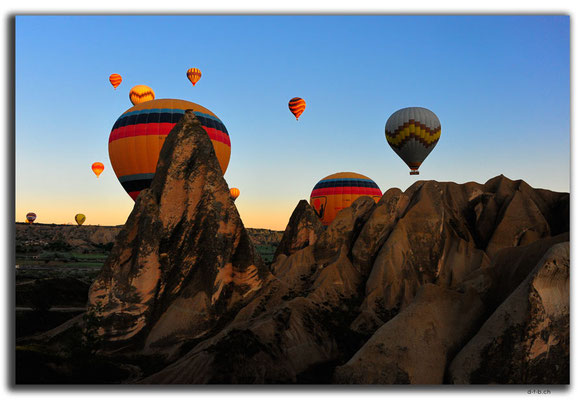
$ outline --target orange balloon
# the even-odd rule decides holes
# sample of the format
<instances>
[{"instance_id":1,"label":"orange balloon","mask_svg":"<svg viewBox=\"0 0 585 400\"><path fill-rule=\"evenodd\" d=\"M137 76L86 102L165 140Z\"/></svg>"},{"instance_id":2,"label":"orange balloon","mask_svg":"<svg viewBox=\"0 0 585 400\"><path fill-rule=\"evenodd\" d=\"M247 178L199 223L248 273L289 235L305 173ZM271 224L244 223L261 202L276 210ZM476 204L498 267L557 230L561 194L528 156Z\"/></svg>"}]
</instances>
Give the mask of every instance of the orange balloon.
<instances>
[{"instance_id":1,"label":"orange balloon","mask_svg":"<svg viewBox=\"0 0 585 400\"><path fill-rule=\"evenodd\" d=\"M100 174L102 173L104 169L104 165L100 162L94 162L91 167L93 171L99 179Z\"/></svg>"},{"instance_id":2,"label":"orange balloon","mask_svg":"<svg viewBox=\"0 0 585 400\"><path fill-rule=\"evenodd\" d=\"M200 70L196 68L189 68L187 72L187 77L192 84L194 86L198 81L201 77L201 75L202 75Z\"/></svg>"},{"instance_id":3,"label":"orange balloon","mask_svg":"<svg viewBox=\"0 0 585 400\"><path fill-rule=\"evenodd\" d=\"M235 200L239 197L240 193L240 190L237 188L231 188L230 191L230 195L233 200Z\"/></svg>"},{"instance_id":4,"label":"orange balloon","mask_svg":"<svg viewBox=\"0 0 585 400\"><path fill-rule=\"evenodd\" d=\"M298 121L298 119L304 111L306 107L306 103L304 99L298 97L294 97L288 102L289 109L293 114L296 118Z\"/></svg>"},{"instance_id":5,"label":"orange balloon","mask_svg":"<svg viewBox=\"0 0 585 400\"><path fill-rule=\"evenodd\" d=\"M155 95L153 90L149 87L145 85L137 85L132 88L129 93L129 98L133 105L134 105L155 99Z\"/></svg>"},{"instance_id":6,"label":"orange balloon","mask_svg":"<svg viewBox=\"0 0 585 400\"><path fill-rule=\"evenodd\" d=\"M118 74L114 73L109 76L109 80L112 85L114 88L115 89L119 86L122 81L122 77Z\"/></svg>"}]
</instances>

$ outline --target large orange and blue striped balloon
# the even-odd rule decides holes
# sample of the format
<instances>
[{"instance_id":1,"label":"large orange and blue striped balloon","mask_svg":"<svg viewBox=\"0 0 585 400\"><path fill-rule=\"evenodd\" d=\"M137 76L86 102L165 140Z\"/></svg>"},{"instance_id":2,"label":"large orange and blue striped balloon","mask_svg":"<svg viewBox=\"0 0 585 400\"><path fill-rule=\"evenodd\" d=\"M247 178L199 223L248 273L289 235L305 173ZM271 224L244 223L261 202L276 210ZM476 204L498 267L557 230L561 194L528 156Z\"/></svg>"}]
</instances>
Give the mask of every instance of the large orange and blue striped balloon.
<instances>
[{"instance_id":1,"label":"large orange and blue striped balloon","mask_svg":"<svg viewBox=\"0 0 585 400\"><path fill-rule=\"evenodd\" d=\"M289 101L288 105L289 109L293 114L296 118L297 120L304 111L306 107L306 103L304 99L298 97L294 97Z\"/></svg>"},{"instance_id":2,"label":"large orange and blue striped balloon","mask_svg":"<svg viewBox=\"0 0 585 400\"><path fill-rule=\"evenodd\" d=\"M231 152L231 142L226 128L219 118L209 110L195 103L176 99L158 99L138 104L124 112L115 123L111 131L109 139L109 155L113 169L121 184L135 201L141 190L149 187L155 173L160 151L168 134L184 114L186 109L192 109L195 115L210 138L223 173L227 170Z\"/></svg>"},{"instance_id":3,"label":"large orange and blue striped balloon","mask_svg":"<svg viewBox=\"0 0 585 400\"><path fill-rule=\"evenodd\" d=\"M376 183L366 176L357 173L349 172L340 172L326 177L318 182L311 193L310 200L311 205L315 210L319 218L324 225L329 225L341 210L350 206L358 198L362 196L367 196L372 197L377 203L382 196L382 192Z\"/></svg>"}]
</instances>

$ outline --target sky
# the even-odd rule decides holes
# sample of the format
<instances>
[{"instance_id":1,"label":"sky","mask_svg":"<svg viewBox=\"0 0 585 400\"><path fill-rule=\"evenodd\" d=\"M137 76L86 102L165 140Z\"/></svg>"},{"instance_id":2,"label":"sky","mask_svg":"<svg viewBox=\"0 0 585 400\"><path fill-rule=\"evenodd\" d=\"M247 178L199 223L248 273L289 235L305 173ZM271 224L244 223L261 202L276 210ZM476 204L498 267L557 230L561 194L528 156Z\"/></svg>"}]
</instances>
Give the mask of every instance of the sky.
<instances>
[{"instance_id":1,"label":"sky","mask_svg":"<svg viewBox=\"0 0 585 400\"><path fill-rule=\"evenodd\" d=\"M124 225L134 203L117 180L109 160L108 140L113 124L132 105L127 95L133 85L144 84L153 88L157 98L177 98L195 102L211 110L222 120L230 135L232 154L225 178L229 186L241 189L236 205L246 227L283 230L299 199L308 199L315 184L325 176L342 171L356 172L372 178L384 192L394 186L404 190L418 180L482 183L499 174L526 181L531 187L570 192L570 16L484 16L400 16L396 15L278 16L96 16L26 16L15 17L15 221L24 221L27 212L35 211L39 223L74 223L74 214L85 213L89 225ZM416 105L432 110L441 121L442 134L438 144L421 166L419 176L410 176L409 169L387 144L383 130L387 119L397 109ZM307 108L297 122L288 109L288 100L296 96L306 99ZM202 70L202 79L193 87L184 75L190 66ZM107 79L112 72L122 74L123 82L115 91ZM104 162L105 170L97 180L90 167L94 161Z\"/></svg>"},{"instance_id":2,"label":"sky","mask_svg":"<svg viewBox=\"0 0 585 400\"><path fill-rule=\"evenodd\" d=\"M284 150L279 157L297 160L290 169L313 166L315 173L272 185L271 203L263 203L269 223L254 218L251 188L236 201L246 226L283 226L299 199L308 198L315 181L337 170L352 170L371 176L383 190L392 187L406 188L413 182L406 167L384 142L384 123L394 110L417 104L434 110L444 127L440 142L422 166L419 179L483 182L500 172L538 187L567 191L570 185L572 205L579 204L584 195L579 178L585 169L584 146L580 136L583 111L581 75L574 71L583 71L583 1L568 0L547 1L495 0L488 2L413 0L407 2L298 0L284 3L263 0L159 3L140 0L106 0L90 3L30 0L2 3L5 40L0 45L8 56L5 65L4 118L8 122L5 140L5 207L8 220L23 221L26 212L36 210L40 222L71 223L78 209L89 215L86 224L123 224L134 203L117 182L107 156L107 139L115 119L131 105L127 96L131 85L150 83L160 97L182 97L212 109L226 124L232 138L232 160L225 177L230 185L244 187L243 182L234 183L235 157L240 157L238 171L244 171L244 147L262 146L262 140L249 141L252 134L279 140L286 133L317 136L325 134L315 129L316 120L329 127L326 135L366 135L372 140L358 148L372 156L358 166L340 166L333 157L349 147L339 144L314 159ZM235 32L242 24L226 24L202 31L203 21L187 24L188 37L177 38L172 32L178 26L176 21L139 30L129 22L94 24L75 30L39 22L10 25L15 14L36 13L153 13L319 13L564 14L570 17L572 89L569 95L569 17L396 17L352 31L344 24L332 34L318 28L311 32L323 40L297 41L297 23L287 33L284 24L261 39L272 52L236 59L213 70L203 69L204 76L193 91L181 85L185 68L229 60L227 49L248 49L239 41L265 25L260 21L248 30ZM271 113L262 110L262 119L278 114L278 124L266 126L240 111L249 104L237 87L261 85L275 55L289 60L278 84L297 83L292 92L277 96L280 103ZM556 397L582 398L584 385L579 381L583 348L577 340L572 344L571 387L551 388ZM328 83L326 95L328 116L318 114L316 101L300 85L318 71L309 88ZM306 99L309 107L296 126L284 103L297 94ZM580 268L571 271L571 302L575 309L584 303ZM0 236L8 267L13 265L13 225L7 223ZM310 398L355 398L355 390L304 391L303 396ZM579 244L584 220L579 206L571 209L571 237ZM89 163L99 156L107 167L95 188L90 188ZM153 85L156 73L172 68L174 89ZM125 70L124 82L117 93L107 90L107 75ZM113 398L160 397L160 391L109 392ZM206 46L209 36L222 37L238 45L215 48ZM526 388L495 388L499 398L515 398ZM349 100L353 114L348 114L348 88L365 84L364 95ZM434 398L470 397L468 391L433 391ZM572 314L572 337L583 331L582 313ZM273 398L272 391L239 392L241 398ZM23 127L23 111L35 106L28 133ZM57 106L57 114L32 124L38 113ZM581 265L581 246L571 246L572 264ZM313 65L320 60L335 65L326 75ZM360 392L371 398L388 398L387 390ZM428 391L418 389L407 393L409 398L428 398ZM298 391L278 390L280 398L298 398ZM494 391L473 391L474 397L493 398ZM57 390L44 397L80 396ZM182 52L164 51L167 59L160 57L162 43ZM336 84L329 82L342 71L352 71ZM275 200L284 189L292 197L284 202ZM244 77L237 68L242 67L248 74L259 68L263 73ZM84 392L85 397L103 398L103 392ZM221 89L222 79L228 79L234 90ZM69 159L83 153L87 157L73 165ZM286 142L287 147L302 146L294 137ZM354 68L378 66L374 72L370 68L355 75ZM253 176L247 185L269 182ZM337 57L331 61L323 57L335 49ZM7 286L12 282L10 268L5 268ZM11 371L11 362L0 365L0 371ZM192 397L191 393L174 392L173 397ZM6 385L5 396L12 397L16 392ZM324 36L336 36L330 42L323 46ZM6 313L5 326L10 326L12 315ZM8 330L0 330L0 337L9 339ZM208 51L186 53L186 47ZM118 37L107 34L117 25ZM11 287L6 287L7 305L10 300ZM31 393L18 393L19 397L37 397ZM80 69L93 73L80 78ZM247 128L237 133L235 124ZM246 93L262 93L249 87ZM217 92L217 105L210 102ZM157 66L148 71L144 64ZM392 393L402 399L407 394ZM569 100L572 112L569 126ZM322 47L312 50L313 42ZM251 105L253 115L260 113ZM274 89L266 84L263 91Z\"/></svg>"}]
</instances>

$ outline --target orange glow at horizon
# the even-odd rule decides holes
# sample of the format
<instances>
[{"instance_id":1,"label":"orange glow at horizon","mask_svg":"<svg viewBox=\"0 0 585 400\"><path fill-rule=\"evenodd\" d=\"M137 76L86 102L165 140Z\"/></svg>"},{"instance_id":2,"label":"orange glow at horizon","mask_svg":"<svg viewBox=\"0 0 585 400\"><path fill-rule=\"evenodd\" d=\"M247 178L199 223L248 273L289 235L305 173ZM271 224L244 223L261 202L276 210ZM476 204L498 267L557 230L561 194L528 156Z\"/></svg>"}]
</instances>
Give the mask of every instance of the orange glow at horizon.
<instances>
[{"instance_id":1,"label":"orange glow at horizon","mask_svg":"<svg viewBox=\"0 0 585 400\"><path fill-rule=\"evenodd\" d=\"M95 199L83 197L83 201L72 198L60 201L52 200L46 200L42 202L30 201L24 201L18 202L15 208L15 222L26 222L26 214L34 211L37 215L36 224L56 224L61 225L76 224L74 216L79 213L85 214L87 218L84 225L116 226L125 224L135 204L129 196L122 201L117 197ZM245 228L257 228L281 231L285 229L289 219L299 199L295 199L291 201L282 201L277 203L255 202L253 200L240 197L236 205Z\"/></svg>"}]
</instances>

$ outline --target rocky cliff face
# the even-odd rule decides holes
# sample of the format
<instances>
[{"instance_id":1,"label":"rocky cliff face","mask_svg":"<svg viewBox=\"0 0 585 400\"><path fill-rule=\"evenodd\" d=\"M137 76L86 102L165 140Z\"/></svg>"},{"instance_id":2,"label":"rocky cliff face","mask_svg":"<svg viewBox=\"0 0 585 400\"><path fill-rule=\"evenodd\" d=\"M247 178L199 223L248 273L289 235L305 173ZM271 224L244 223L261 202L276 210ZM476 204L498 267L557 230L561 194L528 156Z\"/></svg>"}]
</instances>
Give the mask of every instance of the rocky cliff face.
<instances>
[{"instance_id":1,"label":"rocky cliff face","mask_svg":"<svg viewBox=\"0 0 585 400\"><path fill-rule=\"evenodd\" d=\"M144 373L136 383L430 383L568 383L568 257L569 195L532 188L524 182L495 177L484 184L418 181L405 191L389 189L378 203L367 197L359 198L324 229L306 201L300 201L290 220L269 271L261 262L240 220L208 138L193 115L188 113L167 137L152 186L141 194L100 276L91 289L90 305L101 302L105 308L101 333L111 350L163 355L168 362L154 373ZM496 370L503 364L509 365L509 373ZM547 367L557 371L545 378Z\"/></svg>"},{"instance_id":2,"label":"rocky cliff face","mask_svg":"<svg viewBox=\"0 0 585 400\"><path fill-rule=\"evenodd\" d=\"M299 250L310 245L314 244L320 233L324 231L324 227L319 219L313 209L306 200L301 200L293 212L288 223L285 231L274 255L275 261L281 254L287 257Z\"/></svg>"},{"instance_id":3,"label":"rocky cliff face","mask_svg":"<svg viewBox=\"0 0 585 400\"><path fill-rule=\"evenodd\" d=\"M468 341L449 366L449 381L456 384L477 383L483 384L528 382L546 384L569 383L569 287L569 242L562 242L551 246L529 274L491 315L472 339Z\"/></svg>"},{"instance_id":4,"label":"rocky cliff face","mask_svg":"<svg viewBox=\"0 0 585 400\"><path fill-rule=\"evenodd\" d=\"M149 352L171 353L187 341L203 336L213 329L224 316L235 311L261 287L268 273L260 257L258 257L229 195L229 189L223 177L210 140L193 113L188 113L168 136L161 151L156 173L150 188L141 193L98 278L91 287L89 297L90 307L100 304L104 307L101 334L113 347L125 344L144 349Z\"/></svg>"}]
</instances>

